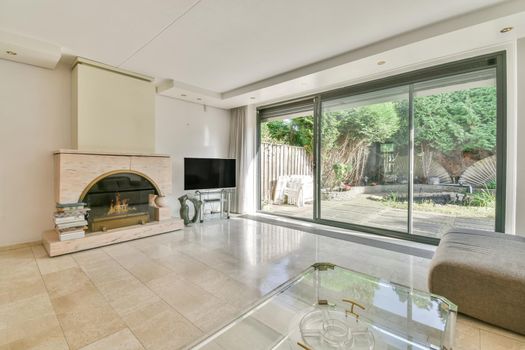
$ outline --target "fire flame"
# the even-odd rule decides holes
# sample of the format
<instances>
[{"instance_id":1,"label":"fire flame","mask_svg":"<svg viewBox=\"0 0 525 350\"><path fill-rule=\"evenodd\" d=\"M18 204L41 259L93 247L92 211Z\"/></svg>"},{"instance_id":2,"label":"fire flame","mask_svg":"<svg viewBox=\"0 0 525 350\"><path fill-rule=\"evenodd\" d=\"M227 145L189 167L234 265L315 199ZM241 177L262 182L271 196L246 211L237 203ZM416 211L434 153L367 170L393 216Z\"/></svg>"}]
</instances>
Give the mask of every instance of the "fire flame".
<instances>
[{"instance_id":1,"label":"fire flame","mask_svg":"<svg viewBox=\"0 0 525 350\"><path fill-rule=\"evenodd\" d=\"M135 210L135 208L129 208L128 204L129 200L130 199L121 199L120 194L121 193L116 193L116 197L115 200L112 200L107 215L118 214L125 214L129 212L131 210Z\"/></svg>"}]
</instances>

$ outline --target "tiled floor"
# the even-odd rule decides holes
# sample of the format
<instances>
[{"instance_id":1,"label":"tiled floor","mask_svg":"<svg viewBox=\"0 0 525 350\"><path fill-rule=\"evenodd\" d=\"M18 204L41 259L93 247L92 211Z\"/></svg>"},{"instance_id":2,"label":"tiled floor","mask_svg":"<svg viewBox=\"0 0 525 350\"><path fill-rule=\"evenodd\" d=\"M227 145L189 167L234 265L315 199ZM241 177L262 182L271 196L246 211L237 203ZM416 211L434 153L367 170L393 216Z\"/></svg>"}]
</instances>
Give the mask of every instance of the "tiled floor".
<instances>
[{"instance_id":1,"label":"tiled floor","mask_svg":"<svg viewBox=\"0 0 525 350\"><path fill-rule=\"evenodd\" d=\"M212 221L180 231L70 255L49 259L41 246L0 252L0 350L31 349L121 349L177 349L187 345L230 319L261 296L297 274L313 262L327 261L420 289L425 289L429 260L381 248L319 236L287 228L240 218L227 221ZM525 349L525 338L460 316L458 323L456 349L472 350Z\"/></svg>"}]
</instances>

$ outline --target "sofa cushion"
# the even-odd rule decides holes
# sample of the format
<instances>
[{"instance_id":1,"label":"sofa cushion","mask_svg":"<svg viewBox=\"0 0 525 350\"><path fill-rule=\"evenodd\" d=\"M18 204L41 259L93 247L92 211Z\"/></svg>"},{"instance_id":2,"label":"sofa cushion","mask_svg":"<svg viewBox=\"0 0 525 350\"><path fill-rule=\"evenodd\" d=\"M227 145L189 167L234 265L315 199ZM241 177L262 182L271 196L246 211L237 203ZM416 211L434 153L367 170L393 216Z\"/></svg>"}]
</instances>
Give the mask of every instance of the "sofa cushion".
<instances>
[{"instance_id":1,"label":"sofa cushion","mask_svg":"<svg viewBox=\"0 0 525 350\"><path fill-rule=\"evenodd\" d=\"M525 238L492 232L472 230L454 230L443 236L432 261L429 277L429 288L431 292L443 296L459 306L457 311L490 323L525 335Z\"/></svg>"}]
</instances>

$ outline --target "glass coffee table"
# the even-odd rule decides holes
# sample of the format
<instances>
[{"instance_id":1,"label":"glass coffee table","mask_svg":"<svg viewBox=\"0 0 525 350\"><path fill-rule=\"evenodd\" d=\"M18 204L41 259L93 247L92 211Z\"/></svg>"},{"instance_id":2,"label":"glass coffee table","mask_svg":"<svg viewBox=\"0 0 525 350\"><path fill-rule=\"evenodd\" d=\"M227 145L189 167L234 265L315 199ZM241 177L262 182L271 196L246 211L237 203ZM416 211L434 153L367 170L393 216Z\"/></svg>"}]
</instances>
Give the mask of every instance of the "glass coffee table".
<instances>
[{"instance_id":1,"label":"glass coffee table","mask_svg":"<svg viewBox=\"0 0 525 350\"><path fill-rule=\"evenodd\" d=\"M327 263L316 263L298 276L276 289L243 314L224 327L189 348L203 350L255 350L259 349L294 350L318 350L322 349L353 350L405 350L428 349L452 350L457 307L442 297L413 289Z\"/></svg>"}]
</instances>

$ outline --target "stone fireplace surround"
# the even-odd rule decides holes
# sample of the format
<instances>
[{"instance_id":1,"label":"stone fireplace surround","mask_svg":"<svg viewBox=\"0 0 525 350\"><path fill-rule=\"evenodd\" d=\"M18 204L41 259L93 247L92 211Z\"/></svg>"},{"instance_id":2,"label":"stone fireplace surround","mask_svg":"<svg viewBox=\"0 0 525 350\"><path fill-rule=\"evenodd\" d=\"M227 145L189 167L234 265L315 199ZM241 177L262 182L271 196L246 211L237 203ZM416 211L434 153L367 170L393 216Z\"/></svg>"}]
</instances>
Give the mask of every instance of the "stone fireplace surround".
<instances>
[{"instance_id":1,"label":"stone fireplace surround","mask_svg":"<svg viewBox=\"0 0 525 350\"><path fill-rule=\"evenodd\" d=\"M99 180L109 175L121 172L130 172L138 174L148 179L156 188L160 196L166 196L172 194L172 168L170 156L155 154L94 152L74 150L59 150L54 153L55 171L55 199L57 203L69 203L78 202L87 189ZM57 234L54 230L45 232L43 236L43 244L50 256L54 256L111 244L177 230L183 227L182 220L171 218L170 208L166 207L155 208L155 221L142 225L136 225L100 232L89 233L83 238L66 241L60 241Z\"/></svg>"}]
</instances>

